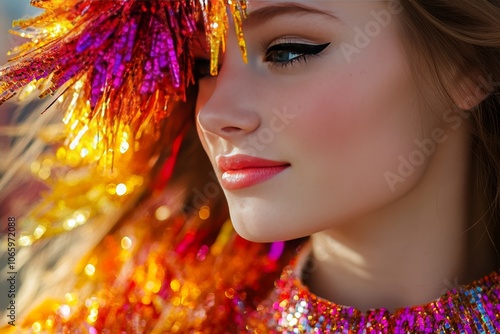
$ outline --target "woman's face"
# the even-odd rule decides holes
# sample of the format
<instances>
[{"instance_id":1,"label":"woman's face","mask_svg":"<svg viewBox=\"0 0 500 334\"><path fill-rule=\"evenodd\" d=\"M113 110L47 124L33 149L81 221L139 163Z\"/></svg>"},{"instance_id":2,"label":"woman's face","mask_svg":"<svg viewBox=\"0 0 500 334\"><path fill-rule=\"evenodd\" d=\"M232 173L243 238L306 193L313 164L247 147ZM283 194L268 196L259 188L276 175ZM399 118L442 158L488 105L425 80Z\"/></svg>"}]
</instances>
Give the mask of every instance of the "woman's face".
<instances>
[{"instance_id":1,"label":"woman's face","mask_svg":"<svg viewBox=\"0 0 500 334\"><path fill-rule=\"evenodd\" d=\"M243 62L235 34L231 29L219 76L201 78L197 109L197 119L199 135L227 198L233 223L238 233L247 239L263 242L296 238L312 234L356 219L390 205L409 193L423 176L427 160L403 176L398 173L403 159L407 160L417 147L415 140L431 139L432 124L421 122L415 89L399 35L399 8L396 2L385 1L250 1L248 18L243 25L248 51L248 64Z\"/></svg>"}]
</instances>

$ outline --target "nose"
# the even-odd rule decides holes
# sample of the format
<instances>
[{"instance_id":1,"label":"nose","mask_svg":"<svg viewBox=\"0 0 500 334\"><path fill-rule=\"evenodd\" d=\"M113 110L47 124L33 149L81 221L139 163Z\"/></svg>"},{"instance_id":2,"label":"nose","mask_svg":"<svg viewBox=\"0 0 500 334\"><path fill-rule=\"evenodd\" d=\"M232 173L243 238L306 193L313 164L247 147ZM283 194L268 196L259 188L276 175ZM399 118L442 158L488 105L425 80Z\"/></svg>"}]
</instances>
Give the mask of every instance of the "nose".
<instances>
[{"instance_id":1,"label":"nose","mask_svg":"<svg viewBox=\"0 0 500 334\"><path fill-rule=\"evenodd\" d=\"M210 137L220 137L235 144L245 136L257 130L261 124L261 118L257 110L257 99L255 86L250 66L244 63L235 41L228 40L228 43L223 64L218 76L214 78L206 78L201 80L199 84L199 90L197 102L197 121L199 129L207 140ZM235 50L230 50L232 44Z\"/></svg>"},{"instance_id":2,"label":"nose","mask_svg":"<svg viewBox=\"0 0 500 334\"><path fill-rule=\"evenodd\" d=\"M199 127L203 132L207 132L223 138L227 140L233 140L255 131L260 127L260 119L258 114L241 106L238 106L241 95L236 94L232 95L222 93L219 97L216 91L206 105L200 107L197 119Z\"/></svg>"}]
</instances>

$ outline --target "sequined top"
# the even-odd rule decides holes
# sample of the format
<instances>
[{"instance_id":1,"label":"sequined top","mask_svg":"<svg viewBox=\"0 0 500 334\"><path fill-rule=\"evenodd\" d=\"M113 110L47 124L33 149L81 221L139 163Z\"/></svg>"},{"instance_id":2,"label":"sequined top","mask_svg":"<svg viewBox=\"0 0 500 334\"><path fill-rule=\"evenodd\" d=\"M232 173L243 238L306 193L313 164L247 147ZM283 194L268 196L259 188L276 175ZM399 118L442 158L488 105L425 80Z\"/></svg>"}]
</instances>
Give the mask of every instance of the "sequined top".
<instances>
[{"instance_id":1,"label":"sequined top","mask_svg":"<svg viewBox=\"0 0 500 334\"><path fill-rule=\"evenodd\" d=\"M339 305L321 298L311 293L307 287L302 284L296 267L298 262L296 258L284 270L271 296L259 308L253 315L252 325L255 333L496 333L500 331L500 272L496 271L485 277L468 285L455 288L447 292L439 298L425 305L410 307L400 308L391 313L388 309L374 309L362 312L352 307Z\"/></svg>"}]
</instances>

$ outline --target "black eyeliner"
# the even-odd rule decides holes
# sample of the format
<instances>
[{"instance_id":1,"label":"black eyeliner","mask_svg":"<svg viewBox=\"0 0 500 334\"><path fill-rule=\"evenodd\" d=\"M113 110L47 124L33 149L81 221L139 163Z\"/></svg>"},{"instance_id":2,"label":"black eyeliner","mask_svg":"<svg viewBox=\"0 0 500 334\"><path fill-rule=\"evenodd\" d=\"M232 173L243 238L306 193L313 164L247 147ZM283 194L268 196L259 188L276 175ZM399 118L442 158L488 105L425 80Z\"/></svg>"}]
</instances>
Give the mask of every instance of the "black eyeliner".
<instances>
[{"instance_id":1,"label":"black eyeliner","mask_svg":"<svg viewBox=\"0 0 500 334\"><path fill-rule=\"evenodd\" d=\"M328 47L332 43L328 43L316 45L315 44L293 43L285 43L277 44L272 46L267 49L267 53L275 51L289 51L304 54L317 54L321 52Z\"/></svg>"}]
</instances>

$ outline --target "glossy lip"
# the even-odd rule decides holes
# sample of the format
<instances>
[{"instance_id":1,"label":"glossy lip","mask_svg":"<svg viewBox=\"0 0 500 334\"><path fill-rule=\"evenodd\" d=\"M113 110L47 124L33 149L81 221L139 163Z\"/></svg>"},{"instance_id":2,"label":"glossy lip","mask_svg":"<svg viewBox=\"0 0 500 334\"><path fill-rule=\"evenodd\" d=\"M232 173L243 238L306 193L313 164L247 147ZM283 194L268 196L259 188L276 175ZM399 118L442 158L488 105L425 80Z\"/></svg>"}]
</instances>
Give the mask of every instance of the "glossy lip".
<instances>
[{"instance_id":1,"label":"glossy lip","mask_svg":"<svg viewBox=\"0 0 500 334\"><path fill-rule=\"evenodd\" d=\"M287 169L290 165L289 163L280 161L274 161L255 157L244 155L234 155L232 156L220 156L216 159L218 167L222 173L221 180L221 185L228 190L235 190L249 187L258 184L267 180Z\"/></svg>"}]
</instances>

